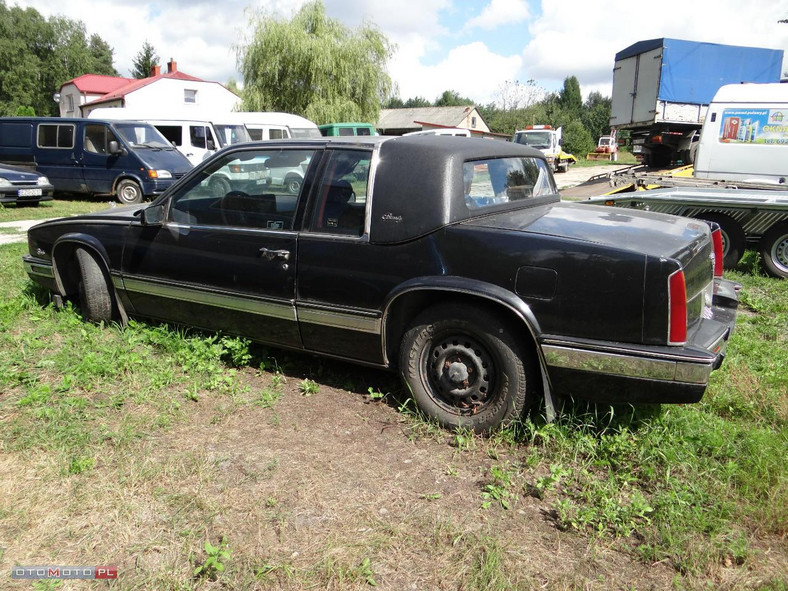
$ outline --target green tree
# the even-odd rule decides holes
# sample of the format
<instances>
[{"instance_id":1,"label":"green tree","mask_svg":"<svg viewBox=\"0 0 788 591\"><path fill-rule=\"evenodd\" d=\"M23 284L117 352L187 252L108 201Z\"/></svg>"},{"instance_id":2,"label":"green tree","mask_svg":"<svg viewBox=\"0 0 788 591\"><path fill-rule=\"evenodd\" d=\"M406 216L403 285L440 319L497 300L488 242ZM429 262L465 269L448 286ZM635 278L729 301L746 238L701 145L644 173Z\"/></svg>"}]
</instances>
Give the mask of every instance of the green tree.
<instances>
[{"instance_id":1,"label":"green tree","mask_svg":"<svg viewBox=\"0 0 788 591\"><path fill-rule=\"evenodd\" d=\"M153 66L157 65L160 59L156 52L154 47L146 40L140 50L135 56L133 60L133 68L131 72L132 77L136 79L143 79L151 76Z\"/></svg>"},{"instance_id":2,"label":"green tree","mask_svg":"<svg viewBox=\"0 0 788 591\"><path fill-rule=\"evenodd\" d=\"M586 154L594 149L596 143L589 132L579 119L576 119L563 126L563 147L564 151L571 153L578 157L585 157Z\"/></svg>"},{"instance_id":3,"label":"green tree","mask_svg":"<svg viewBox=\"0 0 788 591\"><path fill-rule=\"evenodd\" d=\"M439 107L464 106L476 104L473 100L460 96L458 92L451 90L447 90L442 93L442 95L436 99L434 106Z\"/></svg>"},{"instance_id":4,"label":"green tree","mask_svg":"<svg viewBox=\"0 0 788 591\"><path fill-rule=\"evenodd\" d=\"M356 29L348 28L337 20L328 18L322 0L307 2L289 21L259 12L253 24L253 34L249 43L238 48L238 63L244 79L243 109L258 111L284 111L304 116L320 124L345 120L377 122L381 103L388 98L392 85L385 67L394 47L372 23L365 23Z\"/></svg>"},{"instance_id":5,"label":"green tree","mask_svg":"<svg viewBox=\"0 0 788 591\"><path fill-rule=\"evenodd\" d=\"M583 105L582 96L578 79L574 76L570 76L564 80L563 87L558 96L558 104L563 111L572 119L580 117Z\"/></svg>"},{"instance_id":6,"label":"green tree","mask_svg":"<svg viewBox=\"0 0 788 591\"><path fill-rule=\"evenodd\" d=\"M90 36L89 49L93 62L90 73L112 76L120 76L113 64L114 60L114 49L96 33Z\"/></svg>"},{"instance_id":7,"label":"green tree","mask_svg":"<svg viewBox=\"0 0 788 591\"><path fill-rule=\"evenodd\" d=\"M581 116L581 120L594 140L598 139L600 136L609 134L610 128L610 117L612 102L611 98L602 96L600 92L591 92L584 104Z\"/></svg>"},{"instance_id":8,"label":"green tree","mask_svg":"<svg viewBox=\"0 0 788 591\"><path fill-rule=\"evenodd\" d=\"M419 96L407 99L404 104L404 108L415 108L432 107L433 105L430 101L423 97Z\"/></svg>"},{"instance_id":9,"label":"green tree","mask_svg":"<svg viewBox=\"0 0 788 591\"><path fill-rule=\"evenodd\" d=\"M114 71L112 64L112 49L97 36L93 46L88 41L83 23L62 17L56 17L46 20L34 8L23 9L13 5L9 10L4 1L0 0L0 115L16 115L22 107L27 113L31 108L37 115L57 115L59 111L53 96L65 82L85 73Z\"/></svg>"}]
</instances>

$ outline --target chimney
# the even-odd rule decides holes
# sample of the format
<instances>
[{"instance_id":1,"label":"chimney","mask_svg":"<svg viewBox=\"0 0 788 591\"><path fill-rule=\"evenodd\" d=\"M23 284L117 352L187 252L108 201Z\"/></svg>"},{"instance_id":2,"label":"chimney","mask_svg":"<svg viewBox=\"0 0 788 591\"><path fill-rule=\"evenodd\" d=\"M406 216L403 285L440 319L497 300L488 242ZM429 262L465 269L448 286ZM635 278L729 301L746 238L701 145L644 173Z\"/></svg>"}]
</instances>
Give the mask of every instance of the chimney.
<instances>
[{"instance_id":1,"label":"chimney","mask_svg":"<svg viewBox=\"0 0 788 591\"><path fill-rule=\"evenodd\" d=\"M151 75L152 77L159 76L160 74L160 66L158 65L153 65L151 68Z\"/></svg>"},{"instance_id":2,"label":"chimney","mask_svg":"<svg viewBox=\"0 0 788 591\"><path fill-rule=\"evenodd\" d=\"M169 62L167 64L167 71L168 73L172 73L177 71L177 62L173 59L175 58L171 58Z\"/></svg>"}]
</instances>

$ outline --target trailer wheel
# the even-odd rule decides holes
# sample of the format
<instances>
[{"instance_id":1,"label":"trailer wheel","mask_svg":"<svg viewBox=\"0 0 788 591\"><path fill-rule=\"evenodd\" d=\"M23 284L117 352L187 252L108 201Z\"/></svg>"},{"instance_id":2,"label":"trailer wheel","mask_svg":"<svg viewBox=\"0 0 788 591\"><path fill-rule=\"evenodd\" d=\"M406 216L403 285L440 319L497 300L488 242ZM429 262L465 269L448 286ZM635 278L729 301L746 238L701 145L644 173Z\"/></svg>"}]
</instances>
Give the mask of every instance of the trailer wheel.
<instances>
[{"instance_id":1,"label":"trailer wheel","mask_svg":"<svg viewBox=\"0 0 788 591\"><path fill-rule=\"evenodd\" d=\"M746 238L745 233L739 223L727 215L716 213L707 213L696 216L700 219L718 223L721 229L723 242L723 267L730 270L736 266L743 256L746 244Z\"/></svg>"},{"instance_id":2,"label":"trailer wheel","mask_svg":"<svg viewBox=\"0 0 788 591\"><path fill-rule=\"evenodd\" d=\"M771 276L781 278L788 278L788 223L781 223L771 228L763 237L760 243L760 250L762 265L765 271Z\"/></svg>"}]
</instances>

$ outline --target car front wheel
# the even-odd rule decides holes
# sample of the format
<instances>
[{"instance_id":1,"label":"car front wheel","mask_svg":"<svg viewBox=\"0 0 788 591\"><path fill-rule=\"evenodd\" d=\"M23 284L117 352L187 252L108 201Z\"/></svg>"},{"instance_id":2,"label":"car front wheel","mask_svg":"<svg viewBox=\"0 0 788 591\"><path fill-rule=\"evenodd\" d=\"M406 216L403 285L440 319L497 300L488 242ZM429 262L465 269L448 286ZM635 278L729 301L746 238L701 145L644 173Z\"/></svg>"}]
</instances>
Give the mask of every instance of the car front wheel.
<instances>
[{"instance_id":1,"label":"car front wheel","mask_svg":"<svg viewBox=\"0 0 788 591\"><path fill-rule=\"evenodd\" d=\"M400 372L417 405L426 416L449 428L468 427L479 433L488 432L519 417L531 397L530 393L533 374L522 347L507 329L507 324L495 313L462 304L450 304L431 308L420 315L403 337L400 353Z\"/></svg>"},{"instance_id":2,"label":"car front wheel","mask_svg":"<svg viewBox=\"0 0 788 591\"><path fill-rule=\"evenodd\" d=\"M94 322L104 322L108 323L113 320L113 303L106 278L101 266L95 255L82 248L78 248L75 253L79 268L79 305L84 317L88 320Z\"/></svg>"}]
</instances>

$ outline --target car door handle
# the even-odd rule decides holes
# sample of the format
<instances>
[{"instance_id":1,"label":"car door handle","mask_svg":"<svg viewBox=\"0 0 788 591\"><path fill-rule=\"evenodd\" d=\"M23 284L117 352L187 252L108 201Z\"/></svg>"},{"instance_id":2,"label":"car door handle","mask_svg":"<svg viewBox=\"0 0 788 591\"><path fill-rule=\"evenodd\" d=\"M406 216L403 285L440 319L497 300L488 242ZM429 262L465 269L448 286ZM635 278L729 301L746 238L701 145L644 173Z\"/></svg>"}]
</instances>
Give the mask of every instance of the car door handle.
<instances>
[{"instance_id":1,"label":"car door handle","mask_svg":"<svg viewBox=\"0 0 788 591\"><path fill-rule=\"evenodd\" d=\"M277 250L269 249L264 247L259 249L259 252L262 257L269 261L272 261L277 258L280 258L286 261L288 261L290 257L290 250Z\"/></svg>"}]
</instances>

